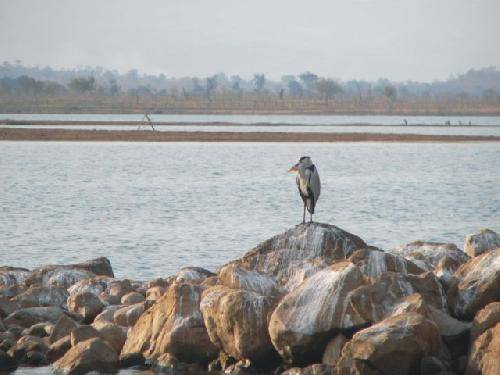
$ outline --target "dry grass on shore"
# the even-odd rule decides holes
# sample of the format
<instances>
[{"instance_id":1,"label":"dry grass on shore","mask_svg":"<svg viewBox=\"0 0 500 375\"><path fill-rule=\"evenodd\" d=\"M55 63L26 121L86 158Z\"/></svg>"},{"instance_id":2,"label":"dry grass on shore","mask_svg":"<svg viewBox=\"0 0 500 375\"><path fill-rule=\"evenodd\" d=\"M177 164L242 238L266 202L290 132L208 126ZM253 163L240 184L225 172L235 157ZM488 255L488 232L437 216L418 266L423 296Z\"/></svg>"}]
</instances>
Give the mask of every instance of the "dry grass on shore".
<instances>
[{"instance_id":1,"label":"dry grass on shore","mask_svg":"<svg viewBox=\"0 0 500 375\"><path fill-rule=\"evenodd\" d=\"M281 132L186 132L180 131L164 132L117 130L88 130L66 129L52 129L0 128L0 141L108 141L143 142L327 142L452 142L500 142L500 136L449 135L398 134L364 133L301 133L295 132L291 133Z\"/></svg>"}]
</instances>

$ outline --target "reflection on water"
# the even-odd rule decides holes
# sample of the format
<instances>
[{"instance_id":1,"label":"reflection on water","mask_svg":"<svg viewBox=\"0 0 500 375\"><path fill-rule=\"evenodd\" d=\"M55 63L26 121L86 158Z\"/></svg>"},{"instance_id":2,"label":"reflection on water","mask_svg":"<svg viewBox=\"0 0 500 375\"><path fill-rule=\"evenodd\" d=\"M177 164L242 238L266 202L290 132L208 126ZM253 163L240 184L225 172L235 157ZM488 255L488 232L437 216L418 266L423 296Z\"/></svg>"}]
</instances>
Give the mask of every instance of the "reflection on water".
<instances>
[{"instance_id":1,"label":"reflection on water","mask_svg":"<svg viewBox=\"0 0 500 375\"><path fill-rule=\"evenodd\" d=\"M221 122L241 124L287 124L310 125L344 125L349 124L364 125L403 125L406 119L408 125L445 125L448 121L453 125L469 125L500 125L500 116L416 116L394 115L232 115L200 114L150 114L151 119L156 122L201 123ZM143 121L143 114L0 114L0 119L59 121Z\"/></svg>"},{"instance_id":2,"label":"reflection on water","mask_svg":"<svg viewBox=\"0 0 500 375\"><path fill-rule=\"evenodd\" d=\"M285 171L302 155L310 155L316 163L323 183L322 194L317 207L317 220L334 224L359 235L371 244L386 248L416 239L454 242L461 246L465 234L487 226L500 230L500 145L494 143L456 144L339 143L335 144L170 143L165 144L124 143L0 142L0 179L1 183L0 248L2 264L31 267L43 264L75 262L99 256L109 256L118 277L145 279L170 275L183 266L201 266L213 269L245 252L261 241L298 223L301 219L301 204L293 176Z\"/></svg>"}]
</instances>

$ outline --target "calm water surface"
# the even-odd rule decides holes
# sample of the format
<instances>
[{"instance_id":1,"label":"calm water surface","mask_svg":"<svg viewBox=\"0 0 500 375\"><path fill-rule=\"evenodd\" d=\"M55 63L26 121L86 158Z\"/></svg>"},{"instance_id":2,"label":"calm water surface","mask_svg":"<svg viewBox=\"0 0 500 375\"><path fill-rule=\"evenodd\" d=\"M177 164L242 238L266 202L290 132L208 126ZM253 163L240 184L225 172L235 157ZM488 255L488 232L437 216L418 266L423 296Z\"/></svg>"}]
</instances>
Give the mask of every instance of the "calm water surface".
<instances>
[{"instance_id":1,"label":"calm water surface","mask_svg":"<svg viewBox=\"0 0 500 375\"><path fill-rule=\"evenodd\" d=\"M362 116L342 115L151 115L153 122L166 122L175 123L181 125L156 125L155 130L160 131L205 131L209 132L220 131L243 132L322 132L335 133L356 132L412 134L449 135L465 135L500 136L500 116L384 116L366 115ZM115 115L96 114L86 115L64 114L0 114L0 119L58 121L142 121L143 115L137 114ZM116 130L135 130L137 126L116 125L30 125L24 126L0 125L4 127L52 128ZM409 126L401 126L405 118L408 122ZM445 126L445 121L450 121L453 126ZM143 126L142 130L150 130L148 126ZM225 124L213 125L214 122L220 122ZM473 125L468 127L469 122Z\"/></svg>"},{"instance_id":2,"label":"calm water surface","mask_svg":"<svg viewBox=\"0 0 500 375\"><path fill-rule=\"evenodd\" d=\"M247 114L243 115L215 114L150 114L152 121L165 122L198 123L223 122L241 124L257 124L261 123L272 124L325 125L344 125L349 124L364 125L402 125L405 118L410 125L444 125L446 121L450 121L453 125L472 123L474 125L500 125L500 116L415 116L393 115L270 115L255 115ZM141 121L144 116L140 114L0 114L0 119L28 120L61 121Z\"/></svg>"},{"instance_id":3,"label":"calm water surface","mask_svg":"<svg viewBox=\"0 0 500 375\"><path fill-rule=\"evenodd\" d=\"M211 143L106 143L0 142L0 264L35 268L42 264L75 262L99 256L109 256L117 276L144 279L171 275L184 266L201 266L213 269L242 254L263 240L296 224L301 220L301 202L297 192L293 175L285 172L302 155L311 155L319 170L323 184L316 220L337 225L360 236L371 244L386 248L417 239L453 242L461 246L465 235L484 227L500 230L500 145L496 143L455 144L337 143L333 144Z\"/></svg>"}]
</instances>

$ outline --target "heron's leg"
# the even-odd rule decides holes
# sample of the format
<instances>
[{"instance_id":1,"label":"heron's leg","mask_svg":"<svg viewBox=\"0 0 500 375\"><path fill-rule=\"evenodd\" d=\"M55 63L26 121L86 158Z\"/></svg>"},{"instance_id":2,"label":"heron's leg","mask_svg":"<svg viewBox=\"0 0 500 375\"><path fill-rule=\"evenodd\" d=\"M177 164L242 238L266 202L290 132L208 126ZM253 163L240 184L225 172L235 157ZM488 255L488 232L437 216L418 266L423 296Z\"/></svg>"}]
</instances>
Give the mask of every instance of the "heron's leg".
<instances>
[{"instance_id":1,"label":"heron's leg","mask_svg":"<svg viewBox=\"0 0 500 375\"><path fill-rule=\"evenodd\" d=\"M303 208L303 222L301 223L305 224L306 207L306 206L305 202Z\"/></svg>"},{"instance_id":2,"label":"heron's leg","mask_svg":"<svg viewBox=\"0 0 500 375\"><path fill-rule=\"evenodd\" d=\"M314 222L313 221L313 217L312 219L313 216L311 212L310 214L310 223Z\"/></svg>"}]
</instances>

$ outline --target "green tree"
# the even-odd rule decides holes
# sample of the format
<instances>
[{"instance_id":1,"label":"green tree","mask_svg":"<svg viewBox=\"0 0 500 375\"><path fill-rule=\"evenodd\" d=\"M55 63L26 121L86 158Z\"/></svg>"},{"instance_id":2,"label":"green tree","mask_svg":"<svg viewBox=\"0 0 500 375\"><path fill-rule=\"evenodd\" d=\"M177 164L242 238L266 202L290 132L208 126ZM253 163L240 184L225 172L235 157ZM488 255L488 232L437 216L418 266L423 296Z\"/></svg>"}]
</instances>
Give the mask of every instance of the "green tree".
<instances>
[{"instance_id":1,"label":"green tree","mask_svg":"<svg viewBox=\"0 0 500 375\"><path fill-rule=\"evenodd\" d=\"M385 96L391 100L394 100L396 97L396 90L394 86L390 85L386 85L383 90L384 96Z\"/></svg>"},{"instance_id":2,"label":"green tree","mask_svg":"<svg viewBox=\"0 0 500 375\"><path fill-rule=\"evenodd\" d=\"M68 86L72 90L81 93L85 93L95 91L96 87L95 78L91 76L91 77L86 78L82 77L78 77L71 80Z\"/></svg>"},{"instance_id":3,"label":"green tree","mask_svg":"<svg viewBox=\"0 0 500 375\"><path fill-rule=\"evenodd\" d=\"M342 92L343 91L341 86L335 81L331 79L319 79L316 84L316 88L317 90L324 99L325 100L325 104L328 105L328 103L329 99L334 97L337 94Z\"/></svg>"},{"instance_id":4,"label":"green tree","mask_svg":"<svg viewBox=\"0 0 500 375\"><path fill-rule=\"evenodd\" d=\"M254 74L253 83L256 91L258 92L262 91L265 85L266 79L264 74Z\"/></svg>"}]
</instances>

